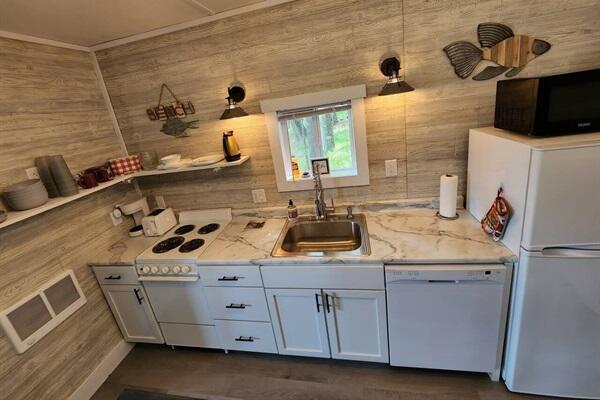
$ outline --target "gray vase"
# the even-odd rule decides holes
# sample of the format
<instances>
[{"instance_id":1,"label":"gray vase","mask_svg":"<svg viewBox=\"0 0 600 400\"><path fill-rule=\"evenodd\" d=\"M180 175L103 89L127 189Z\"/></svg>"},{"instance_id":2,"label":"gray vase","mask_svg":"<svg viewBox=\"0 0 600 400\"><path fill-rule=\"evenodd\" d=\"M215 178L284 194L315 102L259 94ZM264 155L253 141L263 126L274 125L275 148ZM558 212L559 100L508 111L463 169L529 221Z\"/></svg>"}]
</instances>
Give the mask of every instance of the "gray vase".
<instances>
[{"instance_id":1,"label":"gray vase","mask_svg":"<svg viewBox=\"0 0 600 400\"><path fill-rule=\"evenodd\" d=\"M48 163L53 179L57 186L61 196L71 196L78 193L78 188L73 176L66 163L62 155L49 156Z\"/></svg>"}]
</instances>

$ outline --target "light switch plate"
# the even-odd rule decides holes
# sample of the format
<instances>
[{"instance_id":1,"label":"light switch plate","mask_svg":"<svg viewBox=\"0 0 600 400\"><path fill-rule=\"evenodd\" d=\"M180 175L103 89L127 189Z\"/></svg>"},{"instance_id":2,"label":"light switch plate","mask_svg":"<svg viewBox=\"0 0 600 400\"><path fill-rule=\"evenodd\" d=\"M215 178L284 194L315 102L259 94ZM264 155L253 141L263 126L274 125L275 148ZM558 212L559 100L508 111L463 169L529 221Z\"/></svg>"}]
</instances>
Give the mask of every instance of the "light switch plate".
<instances>
[{"instance_id":1,"label":"light switch plate","mask_svg":"<svg viewBox=\"0 0 600 400\"><path fill-rule=\"evenodd\" d=\"M386 177L398 176L398 170L397 161L398 160L395 159L391 160L385 160L385 171Z\"/></svg>"},{"instance_id":2,"label":"light switch plate","mask_svg":"<svg viewBox=\"0 0 600 400\"><path fill-rule=\"evenodd\" d=\"M29 179L38 179L40 178L38 169L35 167L30 167L32 168L27 168L25 171L28 178Z\"/></svg>"},{"instance_id":3,"label":"light switch plate","mask_svg":"<svg viewBox=\"0 0 600 400\"><path fill-rule=\"evenodd\" d=\"M266 194L264 189L254 189L256 190L252 190L252 196L254 203L266 203L267 199L266 198Z\"/></svg>"},{"instance_id":4,"label":"light switch plate","mask_svg":"<svg viewBox=\"0 0 600 400\"><path fill-rule=\"evenodd\" d=\"M160 195L156 195L158 196L155 196L155 202L158 208L162 208L163 209L168 207L166 207L166 203L164 197L165 196Z\"/></svg>"}]
</instances>

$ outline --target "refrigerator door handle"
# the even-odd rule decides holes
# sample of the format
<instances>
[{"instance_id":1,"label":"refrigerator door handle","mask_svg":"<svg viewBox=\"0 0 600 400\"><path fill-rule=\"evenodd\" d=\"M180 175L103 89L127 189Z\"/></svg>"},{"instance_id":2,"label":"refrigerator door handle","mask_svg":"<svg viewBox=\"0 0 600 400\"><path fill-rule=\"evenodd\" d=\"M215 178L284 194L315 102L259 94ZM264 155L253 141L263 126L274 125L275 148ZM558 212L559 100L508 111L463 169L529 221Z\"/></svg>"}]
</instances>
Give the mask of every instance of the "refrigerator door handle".
<instances>
[{"instance_id":1,"label":"refrigerator door handle","mask_svg":"<svg viewBox=\"0 0 600 400\"><path fill-rule=\"evenodd\" d=\"M574 257L591 258L600 258L600 248L596 249L584 248L555 247L554 247L544 248L541 252L543 256L565 257L576 258Z\"/></svg>"}]
</instances>

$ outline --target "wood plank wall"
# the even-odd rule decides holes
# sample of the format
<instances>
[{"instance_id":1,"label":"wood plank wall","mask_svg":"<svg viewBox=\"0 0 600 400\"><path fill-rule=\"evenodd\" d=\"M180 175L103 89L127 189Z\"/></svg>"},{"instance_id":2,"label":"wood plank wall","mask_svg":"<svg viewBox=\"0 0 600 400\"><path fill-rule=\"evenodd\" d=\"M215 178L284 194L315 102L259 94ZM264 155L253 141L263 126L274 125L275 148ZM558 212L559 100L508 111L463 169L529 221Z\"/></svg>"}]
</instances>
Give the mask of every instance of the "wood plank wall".
<instances>
[{"instance_id":1,"label":"wood plank wall","mask_svg":"<svg viewBox=\"0 0 600 400\"><path fill-rule=\"evenodd\" d=\"M131 187L122 184L11 226L0 231L0 310L26 296L63 271L73 269L88 300L86 305L24 354L17 355L5 337L0 337L0 399L66 399L84 380L122 337L92 273L86 264L94 253L105 249L121 236L125 235L126 224L113 228L108 215L113 206L131 194ZM0 38L0 171L0 189L6 185L26 179L24 168L33 166L34 157L47 154L63 154L73 172L121 154L88 53Z\"/></svg>"},{"instance_id":2,"label":"wood plank wall","mask_svg":"<svg viewBox=\"0 0 600 400\"><path fill-rule=\"evenodd\" d=\"M338 199L351 201L438 196L439 175L450 172L460 175L460 192L465 191L468 128L493 124L495 81L478 82L456 78L441 48L457 39L477 43L476 28L479 22L492 21L506 23L518 33L539 37L553 44L552 50L527 66L521 76L566 72L600 67L599 7L596 0L553 0L551 6L544 0L299 0L294 2L98 52L99 60L129 151L156 150L161 156L177 151L186 156L197 156L220 149L220 131L233 128L244 153L253 156L247 165L218 173L206 172L146 178L141 185L149 194L165 194L168 203L178 208L225 206L252 207L251 188L265 188L269 205L283 205L289 196L301 202L311 202L311 192L286 194L277 192L264 121L259 108L259 99L280 97L359 83L367 83L366 115L371 179L371 186L330 191ZM195 103L200 127L187 139L174 139L159 133L161 123L148 121L144 110L156 102L161 82L167 82L179 96ZM380 98L375 96L385 80L378 70L379 57L391 50L402 55L403 74L416 91L404 95ZM224 107L227 84L237 79L246 85L248 97L243 106L253 116L224 122L217 120ZM384 159L395 159L399 161L399 177L384 177Z\"/></svg>"}]
</instances>

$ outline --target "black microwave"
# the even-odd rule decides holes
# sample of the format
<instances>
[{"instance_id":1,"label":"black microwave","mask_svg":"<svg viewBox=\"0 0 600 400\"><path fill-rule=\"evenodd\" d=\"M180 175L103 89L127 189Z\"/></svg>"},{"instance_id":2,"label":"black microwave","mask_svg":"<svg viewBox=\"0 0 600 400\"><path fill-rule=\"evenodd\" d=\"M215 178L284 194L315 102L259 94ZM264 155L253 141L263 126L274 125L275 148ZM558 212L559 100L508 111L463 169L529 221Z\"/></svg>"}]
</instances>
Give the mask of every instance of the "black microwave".
<instances>
[{"instance_id":1,"label":"black microwave","mask_svg":"<svg viewBox=\"0 0 600 400\"><path fill-rule=\"evenodd\" d=\"M600 69L536 78L526 78L498 81L497 86L494 127L504 129L533 136L551 136L600 131Z\"/></svg>"}]
</instances>

